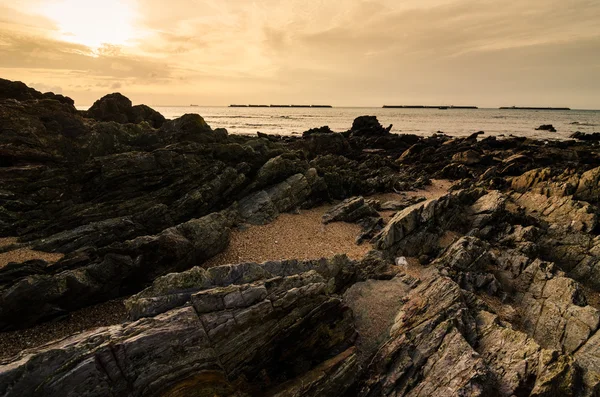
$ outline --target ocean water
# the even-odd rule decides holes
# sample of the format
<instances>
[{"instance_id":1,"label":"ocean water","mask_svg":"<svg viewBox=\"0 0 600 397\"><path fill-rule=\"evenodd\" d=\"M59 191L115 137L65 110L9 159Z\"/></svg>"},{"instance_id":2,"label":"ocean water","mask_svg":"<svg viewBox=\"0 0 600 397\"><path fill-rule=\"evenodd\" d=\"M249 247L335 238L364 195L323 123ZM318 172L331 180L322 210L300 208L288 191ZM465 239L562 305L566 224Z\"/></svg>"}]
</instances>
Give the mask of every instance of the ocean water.
<instances>
[{"instance_id":1,"label":"ocean water","mask_svg":"<svg viewBox=\"0 0 600 397\"><path fill-rule=\"evenodd\" d=\"M240 108L218 107L153 107L170 120L187 113L201 114L212 128L226 128L231 134L254 134L258 131L270 134L295 135L314 127L328 126L334 131L339 132L349 130L355 117L363 115L376 115L383 126L393 125L392 132L428 136L440 130L451 136L464 136L479 131L484 131L486 135L507 136L511 135L548 139L565 139L577 131L589 133L600 132L600 111L588 110L552 111L481 109L394 109L372 108ZM552 124L558 132L537 131L534 129L543 124Z\"/></svg>"}]
</instances>

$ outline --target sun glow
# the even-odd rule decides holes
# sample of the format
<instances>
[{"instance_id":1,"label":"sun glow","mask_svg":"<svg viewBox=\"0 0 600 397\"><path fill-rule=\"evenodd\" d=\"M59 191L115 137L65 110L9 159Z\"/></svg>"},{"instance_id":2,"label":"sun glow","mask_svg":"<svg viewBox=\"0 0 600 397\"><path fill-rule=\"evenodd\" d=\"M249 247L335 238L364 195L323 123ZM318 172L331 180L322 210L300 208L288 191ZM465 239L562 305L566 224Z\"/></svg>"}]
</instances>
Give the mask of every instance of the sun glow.
<instances>
[{"instance_id":1,"label":"sun glow","mask_svg":"<svg viewBox=\"0 0 600 397\"><path fill-rule=\"evenodd\" d=\"M60 39L87 46L95 50L105 44L114 45L126 45L137 36L133 25L135 17L133 5L127 0L103 0L99 1L83 0L55 0L43 8L42 13L56 22L60 30Z\"/></svg>"}]
</instances>

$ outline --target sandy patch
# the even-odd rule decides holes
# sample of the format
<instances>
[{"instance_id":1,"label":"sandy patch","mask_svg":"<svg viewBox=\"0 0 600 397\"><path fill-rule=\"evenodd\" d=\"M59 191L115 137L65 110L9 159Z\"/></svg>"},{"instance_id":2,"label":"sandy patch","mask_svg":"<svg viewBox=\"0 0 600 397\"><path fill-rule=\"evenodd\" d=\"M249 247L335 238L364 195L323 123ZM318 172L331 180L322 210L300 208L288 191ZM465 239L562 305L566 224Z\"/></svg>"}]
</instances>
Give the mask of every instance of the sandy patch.
<instances>
[{"instance_id":1,"label":"sandy patch","mask_svg":"<svg viewBox=\"0 0 600 397\"><path fill-rule=\"evenodd\" d=\"M4 248L17 243L18 241L18 239L14 237L3 237L5 238L0 238L0 249L3 248Z\"/></svg>"},{"instance_id":2,"label":"sandy patch","mask_svg":"<svg viewBox=\"0 0 600 397\"><path fill-rule=\"evenodd\" d=\"M68 317L60 320L40 324L28 329L0 333L0 360L6 359L17 354L22 350L37 347L56 340L81 332L98 327L119 324L126 321L127 314L121 298L85 308L72 312Z\"/></svg>"},{"instance_id":3,"label":"sandy patch","mask_svg":"<svg viewBox=\"0 0 600 397\"><path fill-rule=\"evenodd\" d=\"M344 302L352 309L356 328L360 336L358 343L361 361L371 356L375 351L389 336L389 331L394 322L396 316L403 304L403 299L411 289L398 278L389 281L369 280L365 282L354 284L344 295Z\"/></svg>"},{"instance_id":4,"label":"sandy patch","mask_svg":"<svg viewBox=\"0 0 600 397\"><path fill-rule=\"evenodd\" d=\"M356 245L355 241L360 232L360 226L342 222L336 222L326 225L322 224L322 215L332 206L323 206L309 210L301 210L299 214L282 214L273 222L267 225L251 226L244 230L236 230L232 232L230 244L226 250L205 263L203 267L209 267L246 262L262 262L270 260L301 259L318 259L324 257L331 257L337 254L346 254L353 259L360 259L373 248L367 243Z\"/></svg>"},{"instance_id":5,"label":"sandy patch","mask_svg":"<svg viewBox=\"0 0 600 397\"><path fill-rule=\"evenodd\" d=\"M50 263L53 263L58 261L64 257L64 255L60 253L48 253L44 252L36 251L26 248L18 249L2 253L0 253L0 268L1 268L12 262L20 263L31 260L38 259L44 260Z\"/></svg>"}]
</instances>

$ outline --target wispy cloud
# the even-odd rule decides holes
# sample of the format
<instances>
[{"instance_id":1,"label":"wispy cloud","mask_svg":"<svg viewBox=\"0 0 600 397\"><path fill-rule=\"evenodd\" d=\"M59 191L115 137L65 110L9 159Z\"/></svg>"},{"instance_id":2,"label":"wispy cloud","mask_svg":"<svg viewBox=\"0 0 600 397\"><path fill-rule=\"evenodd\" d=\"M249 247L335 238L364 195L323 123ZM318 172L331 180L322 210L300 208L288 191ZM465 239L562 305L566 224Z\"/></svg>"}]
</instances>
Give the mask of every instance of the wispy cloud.
<instances>
[{"instance_id":1,"label":"wispy cloud","mask_svg":"<svg viewBox=\"0 0 600 397\"><path fill-rule=\"evenodd\" d=\"M306 101L321 100L336 104L378 105L384 102L441 101L477 103L485 106L510 103L518 96L530 96L532 102L551 105L560 103L573 106L600 107L600 103L592 94L600 88L597 76L600 59L600 2L593 0L478 1L470 0L372 0L301 0L248 2L244 0L171 0L167 4L159 0L126 0L137 12L132 23L137 39L127 45L105 45L92 48L58 39L56 23L43 15L36 15L36 0L26 0L22 5L0 6L0 74L29 76L55 71L50 84L60 86L77 100L86 100L92 93L119 88L141 101L176 101L181 96L181 103L189 103L191 97L223 104L231 102L270 102L290 100ZM76 73L76 81L64 80L72 72Z\"/></svg>"}]
</instances>

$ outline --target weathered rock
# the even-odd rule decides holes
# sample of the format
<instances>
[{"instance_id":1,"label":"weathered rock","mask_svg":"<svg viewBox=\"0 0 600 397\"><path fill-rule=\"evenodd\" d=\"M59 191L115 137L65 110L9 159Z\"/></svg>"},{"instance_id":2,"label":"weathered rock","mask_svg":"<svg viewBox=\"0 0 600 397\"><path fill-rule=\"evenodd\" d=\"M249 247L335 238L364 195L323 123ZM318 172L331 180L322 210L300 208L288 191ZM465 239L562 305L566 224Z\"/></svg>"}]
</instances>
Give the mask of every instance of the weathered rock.
<instances>
[{"instance_id":1,"label":"weathered rock","mask_svg":"<svg viewBox=\"0 0 600 397\"><path fill-rule=\"evenodd\" d=\"M185 394L191 391L205 393L266 390L302 374L315 363L323 362L326 366L328 359L347 362L336 385L349 388L358 369L352 362L352 349L341 360L337 354L351 345L355 337L350 314L339 299L328 294L327 279L313 271L246 284L212 288L192 295L192 307L172 310L151 319L90 331L24 355L11 364L0 366L0 392L7 396L35 395L54 396L70 395L87 396L118 394L126 391L130 395L162 395L174 392ZM320 388L329 389L332 385L322 380Z\"/></svg>"},{"instance_id":2,"label":"weathered rock","mask_svg":"<svg viewBox=\"0 0 600 397\"><path fill-rule=\"evenodd\" d=\"M467 151L455 154L452 158L453 162L459 163L467 165L472 165L480 163L482 160L481 154L473 150L469 150Z\"/></svg>"},{"instance_id":3,"label":"weathered rock","mask_svg":"<svg viewBox=\"0 0 600 397\"><path fill-rule=\"evenodd\" d=\"M376 116L362 116L355 119L352 126L351 131L352 135L357 136L384 136L390 133L391 126L387 129L382 126L378 121Z\"/></svg>"},{"instance_id":4,"label":"weathered rock","mask_svg":"<svg viewBox=\"0 0 600 397\"><path fill-rule=\"evenodd\" d=\"M168 121L162 125L159 131L160 137L167 142L175 142L188 141L202 143L221 143L226 141L227 137L227 132L221 129L213 130L200 115L194 114L185 114L179 118Z\"/></svg>"},{"instance_id":5,"label":"weathered rock","mask_svg":"<svg viewBox=\"0 0 600 397\"><path fill-rule=\"evenodd\" d=\"M166 121L165 117L158 112L151 108L145 105L137 105L132 107L130 111L128 116L131 123L138 124L142 122L148 122L152 127L156 128L160 128Z\"/></svg>"},{"instance_id":6,"label":"weathered rock","mask_svg":"<svg viewBox=\"0 0 600 397\"><path fill-rule=\"evenodd\" d=\"M364 197L355 197L346 200L334 207L323 215L323 223L326 224L333 222L347 222L351 223L367 217L379 217L377 211L367 204L365 202Z\"/></svg>"},{"instance_id":7,"label":"weathered rock","mask_svg":"<svg viewBox=\"0 0 600 397\"><path fill-rule=\"evenodd\" d=\"M569 197L547 197L540 194L526 193L515 199L516 203L522 206L529 212L538 214L544 220L564 229L579 232L591 232L596 226L598 221L597 215L591 206L584 202L576 201Z\"/></svg>"},{"instance_id":8,"label":"weathered rock","mask_svg":"<svg viewBox=\"0 0 600 397\"><path fill-rule=\"evenodd\" d=\"M48 92L43 94L21 82L17 81L13 82L5 79L0 79L0 99L14 99L18 101L38 100L45 99L54 100L69 105L74 109L74 101L70 98L61 95Z\"/></svg>"},{"instance_id":9,"label":"weathered rock","mask_svg":"<svg viewBox=\"0 0 600 397\"><path fill-rule=\"evenodd\" d=\"M113 121L119 123L128 123L129 119L128 114L132 107L132 102L126 97L119 93L114 93L105 96L94 103L87 112L88 115L99 121Z\"/></svg>"},{"instance_id":10,"label":"weathered rock","mask_svg":"<svg viewBox=\"0 0 600 397\"><path fill-rule=\"evenodd\" d=\"M384 211L400 211L406 208L424 201L426 201L426 197L405 197L400 200L387 201L381 204L379 210Z\"/></svg>"},{"instance_id":11,"label":"weathered rock","mask_svg":"<svg viewBox=\"0 0 600 397\"><path fill-rule=\"evenodd\" d=\"M302 133L303 137L307 137L312 135L315 134L329 134L333 133L329 126L322 126L324 127L314 128L310 129Z\"/></svg>"},{"instance_id":12,"label":"weathered rock","mask_svg":"<svg viewBox=\"0 0 600 397\"><path fill-rule=\"evenodd\" d=\"M141 237L110 247L104 256L81 267L56 274L37 274L19 279L12 284L0 289L0 329L12 329L30 325L36 322L58 316L68 311L98 302L111 299L139 288L157 277L170 272L184 270L201 263L225 249L228 243L231 224L235 221L235 215L227 213L216 213L200 219L190 221L164 231L158 235Z\"/></svg>"},{"instance_id":13,"label":"weathered rock","mask_svg":"<svg viewBox=\"0 0 600 397\"><path fill-rule=\"evenodd\" d=\"M569 137L575 139L576 139L584 141L600 141L600 132L588 133L578 131L576 132Z\"/></svg>"},{"instance_id":14,"label":"weathered rock","mask_svg":"<svg viewBox=\"0 0 600 397\"><path fill-rule=\"evenodd\" d=\"M291 210L297 208L304 203L312 192L312 186L317 182L311 177L314 177L314 170L309 170L306 175L300 174L293 175L286 180L265 190L262 190L248 196L239 202L238 210L242 221L258 225L268 223L278 217L280 213L286 212Z\"/></svg>"},{"instance_id":15,"label":"weathered rock","mask_svg":"<svg viewBox=\"0 0 600 397\"><path fill-rule=\"evenodd\" d=\"M557 132L553 125L542 125L535 129L537 130L553 132Z\"/></svg>"},{"instance_id":16,"label":"weathered rock","mask_svg":"<svg viewBox=\"0 0 600 397\"><path fill-rule=\"evenodd\" d=\"M199 291L217 287L226 287L233 285L249 284L261 280L265 280L278 277L286 277L314 271L325 279L331 279L336 293L346 288L349 282L358 277L367 277L364 275L358 276L358 265L342 255L328 260L324 259L316 261L299 261L295 260L267 262L261 265L254 263L246 263L237 265L223 266L206 270L198 267L193 268L185 272L169 274L156 279L152 286L128 299L125 303L131 319L136 320L142 317L153 316L183 305L190 300L191 295Z\"/></svg>"},{"instance_id":17,"label":"weathered rock","mask_svg":"<svg viewBox=\"0 0 600 397\"><path fill-rule=\"evenodd\" d=\"M133 106L131 101L126 97L119 93L114 93L105 96L94 103L87 112L88 116L99 121L108 122L115 122L123 124L130 123L137 124L143 122L148 122L153 128L159 128L165 123L166 119L158 112L145 105L139 105Z\"/></svg>"},{"instance_id":18,"label":"weathered rock","mask_svg":"<svg viewBox=\"0 0 600 397\"><path fill-rule=\"evenodd\" d=\"M4 360L0 368L0 395L253 395L366 396L395 395L594 396L599 389L598 325L597 294L600 289L600 238L598 234L598 145L584 141L540 141L516 137L460 138L390 134L374 117L358 117L350 131L338 135L325 128L308 131L305 137L228 135L225 130L212 130L198 114L164 122L149 109L115 96L97 105L98 117L116 117L126 124L84 119L68 100L0 81L6 99L0 98L0 236L20 236L18 243L0 249L31 248L63 252L65 257L52 265L42 261L9 264L0 269L0 328L13 329L65 315L78 308L125 295L130 318L140 321L87 331ZM363 229L358 242L372 241L378 249L357 262L343 257L313 261L293 260L202 268L203 261L226 247L231 227L243 223L268 223L280 213L333 200L423 188L430 179L444 175L458 179L450 195L418 203L407 199L385 203L358 199L347 202L340 218L356 219ZM375 210L401 211L385 226Z\"/></svg>"},{"instance_id":19,"label":"weathered rock","mask_svg":"<svg viewBox=\"0 0 600 397\"><path fill-rule=\"evenodd\" d=\"M311 157L318 155L331 154L341 154L348 153L351 149L350 145L347 140L342 134L329 132L329 133L315 132L307 135L305 147L311 155Z\"/></svg>"},{"instance_id":20,"label":"weathered rock","mask_svg":"<svg viewBox=\"0 0 600 397\"><path fill-rule=\"evenodd\" d=\"M596 168L582 174L578 184L575 192L574 197L578 200L586 201L594 203L599 202L600 192L600 168Z\"/></svg>"}]
</instances>

